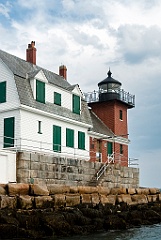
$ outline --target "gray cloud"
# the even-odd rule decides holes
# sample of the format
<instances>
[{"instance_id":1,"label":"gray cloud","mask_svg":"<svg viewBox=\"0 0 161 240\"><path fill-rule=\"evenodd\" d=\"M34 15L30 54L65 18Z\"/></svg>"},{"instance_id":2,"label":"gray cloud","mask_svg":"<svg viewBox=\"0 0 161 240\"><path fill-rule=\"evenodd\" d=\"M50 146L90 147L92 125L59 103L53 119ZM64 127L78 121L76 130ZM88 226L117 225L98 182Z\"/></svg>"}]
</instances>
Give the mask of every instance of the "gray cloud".
<instances>
[{"instance_id":1,"label":"gray cloud","mask_svg":"<svg viewBox=\"0 0 161 240\"><path fill-rule=\"evenodd\" d=\"M161 29L155 26L148 27L137 25L126 25L119 27L119 28L116 34L117 34L117 38L118 50L122 55L126 62L131 64L140 63L148 59L155 58L161 58L161 51L157 51L160 49L161 43Z\"/></svg>"}]
</instances>

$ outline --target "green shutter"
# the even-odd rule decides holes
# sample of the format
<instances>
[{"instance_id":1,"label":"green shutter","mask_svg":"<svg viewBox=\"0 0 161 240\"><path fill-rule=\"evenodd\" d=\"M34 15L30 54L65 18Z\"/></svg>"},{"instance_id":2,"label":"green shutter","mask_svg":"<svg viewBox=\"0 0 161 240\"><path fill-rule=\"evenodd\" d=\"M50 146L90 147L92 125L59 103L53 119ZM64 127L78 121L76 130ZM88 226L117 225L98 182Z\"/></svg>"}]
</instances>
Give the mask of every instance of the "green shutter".
<instances>
[{"instance_id":1,"label":"green shutter","mask_svg":"<svg viewBox=\"0 0 161 240\"><path fill-rule=\"evenodd\" d=\"M54 92L54 104L60 105L61 107L61 94L60 94L56 92Z\"/></svg>"},{"instance_id":2,"label":"green shutter","mask_svg":"<svg viewBox=\"0 0 161 240\"><path fill-rule=\"evenodd\" d=\"M6 80L5 82L1 82L0 85L0 103L2 103L6 102Z\"/></svg>"},{"instance_id":3,"label":"green shutter","mask_svg":"<svg viewBox=\"0 0 161 240\"><path fill-rule=\"evenodd\" d=\"M8 118L4 119L4 148L9 147L14 147L14 117L10 117L12 118Z\"/></svg>"},{"instance_id":4,"label":"green shutter","mask_svg":"<svg viewBox=\"0 0 161 240\"><path fill-rule=\"evenodd\" d=\"M43 103L45 103L45 83L40 81L36 80L36 101Z\"/></svg>"},{"instance_id":5,"label":"green shutter","mask_svg":"<svg viewBox=\"0 0 161 240\"><path fill-rule=\"evenodd\" d=\"M53 128L53 151L57 152L61 152L61 127L57 126L54 125Z\"/></svg>"},{"instance_id":6,"label":"green shutter","mask_svg":"<svg viewBox=\"0 0 161 240\"><path fill-rule=\"evenodd\" d=\"M69 147L74 147L74 130L72 129L66 129L66 146Z\"/></svg>"},{"instance_id":7,"label":"green shutter","mask_svg":"<svg viewBox=\"0 0 161 240\"><path fill-rule=\"evenodd\" d=\"M107 154L111 155L113 152L113 143L112 142L108 142L107 145Z\"/></svg>"},{"instance_id":8,"label":"green shutter","mask_svg":"<svg viewBox=\"0 0 161 240\"><path fill-rule=\"evenodd\" d=\"M73 112L79 114L80 114L80 97L76 95L73 95Z\"/></svg>"},{"instance_id":9,"label":"green shutter","mask_svg":"<svg viewBox=\"0 0 161 240\"><path fill-rule=\"evenodd\" d=\"M84 132L80 132L79 130L78 135L78 148L81 149L85 150L85 133Z\"/></svg>"}]
</instances>

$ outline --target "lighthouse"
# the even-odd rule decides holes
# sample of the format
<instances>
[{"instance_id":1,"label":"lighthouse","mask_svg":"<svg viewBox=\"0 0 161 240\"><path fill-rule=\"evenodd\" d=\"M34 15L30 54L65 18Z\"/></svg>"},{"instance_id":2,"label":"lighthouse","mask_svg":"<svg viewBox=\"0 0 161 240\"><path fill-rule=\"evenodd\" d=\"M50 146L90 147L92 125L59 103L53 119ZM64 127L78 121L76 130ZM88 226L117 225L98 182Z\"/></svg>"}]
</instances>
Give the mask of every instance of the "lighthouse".
<instances>
[{"instance_id":1,"label":"lighthouse","mask_svg":"<svg viewBox=\"0 0 161 240\"><path fill-rule=\"evenodd\" d=\"M114 153L115 157L115 162L119 162L123 166L128 166L128 148L129 140L128 135L129 137L128 130L128 119L127 115L128 109L135 108L135 96L127 92L122 89L122 83L112 77L112 73L109 68L106 78L98 83L98 91L91 94L87 101L89 106L92 110L113 133L112 145L108 150L107 148L108 153Z\"/></svg>"}]
</instances>

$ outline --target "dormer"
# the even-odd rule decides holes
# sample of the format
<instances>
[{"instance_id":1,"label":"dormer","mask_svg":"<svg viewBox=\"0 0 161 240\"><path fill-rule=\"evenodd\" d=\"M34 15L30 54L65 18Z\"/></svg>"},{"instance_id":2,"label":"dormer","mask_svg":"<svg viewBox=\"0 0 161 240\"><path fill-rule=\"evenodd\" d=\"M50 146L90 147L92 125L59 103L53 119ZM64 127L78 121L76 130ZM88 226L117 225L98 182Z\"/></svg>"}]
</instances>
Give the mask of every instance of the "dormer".
<instances>
[{"instance_id":1,"label":"dormer","mask_svg":"<svg viewBox=\"0 0 161 240\"><path fill-rule=\"evenodd\" d=\"M29 77L31 87L33 92L34 99L39 102L44 103L46 102L46 97L45 99L46 93L46 89L45 84L49 82L48 81L46 77L45 76L44 72L41 70L39 70L28 74L28 79Z\"/></svg>"},{"instance_id":2,"label":"dormer","mask_svg":"<svg viewBox=\"0 0 161 240\"><path fill-rule=\"evenodd\" d=\"M79 114L80 116L81 110L81 99L83 96L83 95L80 89L78 84L73 86L72 95L72 109L73 113Z\"/></svg>"}]
</instances>

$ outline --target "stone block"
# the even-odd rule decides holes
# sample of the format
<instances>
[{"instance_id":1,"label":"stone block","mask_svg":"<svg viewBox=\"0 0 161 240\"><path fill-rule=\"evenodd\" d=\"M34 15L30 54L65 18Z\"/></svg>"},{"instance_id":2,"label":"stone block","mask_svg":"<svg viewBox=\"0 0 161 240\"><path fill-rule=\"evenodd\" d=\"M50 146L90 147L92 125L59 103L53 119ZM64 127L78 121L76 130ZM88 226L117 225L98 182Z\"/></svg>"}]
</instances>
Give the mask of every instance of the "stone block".
<instances>
[{"instance_id":1,"label":"stone block","mask_svg":"<svg viewBox=\"0 0 161 240\"><path fill-rule=\"evenodd\" d=\"M80 194L66 194L66 206L69 207L76 206L80 204Z\"/></svg>"},{"instance_id":2,"label":"stone block","mask_svg":"<svg viewBox=\"0 0 161 240\"><path fill-rule=\"evenodd\" d=\"M21 183L9 183L8 186L8 190L9 196L24 195L28 195L29 193L29 184Z\"/></svg>"},{"instance_id":3,"label":"stone block","mask_svg":"<svg viewBox=\"0 0 161 240\"><path fill-rule=\"evenodd\" d=\"M65 194L56 194L53 196L54 202L54 207L65 207L66 203L66 198Z\"/></svg>"},{"instance_id":4,"label":"stone block","mask_svg":"<svg viewBox=\"0 0 161 240\"><path fill-rule=\"evenodd\" d=\"M34 199L36 208L42 208L40 209L45 208L49 208L53 207L53 198L50 196L36 196Z\"/></svg>"},{"instance_id":5,"label":"stone block","mask_svg":"<svg viewBox=\"0 0 161 240\"><path fill-rule=\"evenodd\" d=\"M25 178L29 178L30 176L30 170L24 169L17 169L17 177L21 178L21 179Z\"/></svg>"},{"instance_id":6,"label":"stone block","mask_svg":"<svg viewBox=\"0 0 161 240\"><path fill-rule=\"evenodd\" d=\"M47 187L48 190L50 195L57 194L65 193L69 193L70 191L70 187L68 186L57 184L48 184Z\"/></svg>"},{"instance_id":7,"label":"stone block","mask_svg":"<svg viewBox=\"0 0 161 240\"><path fill-rule=\"evenodd\" d=\"M36 153L30 153L30 158L28 158L32 160L30 161L36 162L40 162L40 155Z\"/></svg>"},{"instance_id":8,"label":"stone block","mask_svg":"<svg viewBox=\"0 0 161 240\"><path fill-rule=\"evenodd\" d=\"M84 204L91 204L91 199L92 201L91 194L81 194L81 203Z\"/></svg>"},{"instance_id":9,"label":"stone block","mask_svg":"<svg viewBox=\"0 0 161 240\"><path fill-rule=\"evenodd\" d=\"M138 203L139 204L148 203L148 200L146 195L140 194L142 195L137 194L135 195L131 195L131 197L132 201Z\"/></svg>"},{"instance_id":10,"label":"stone block","mask_svg":"<svg viewBox=\"0 0 161 240\"><path fill-rule=\"evenodd\" d=\"M49 195L49 192L46 185L44 184L39 185L41 184L32 184L30 185L31 191L31 195L47 196Z\"/></svg>"},{"instance_id":11,"label":"stone block","mask_svg":"<svg viewBox=\"0 0 161 240\"><path fill-rule=\"evenodd\" d=\"M30 160L28 160L30 159L26 160L21 159L17 161L17 169L29 169L30 165Z\"/></svg>"},{"instance_id":12,"label":"stone block","mask_svg":"<svg viewBox=\"0 0 161 240\"><path fill-rule=\"evenodd\" d=\"M118 195L117 198L118 203L122 203L120 202L127 203L128 205L132 202L131 195L129 194L120 194L122 195Z\"/></svg>"},{"instance_id":13,"label":"stone block","mask_svg":"<svg viewBox=\"0 0 161 240\"><path fill-rule=\"evenodd\" d=\"M159 195L158 193L158 199L160 203L161 201L161 192Z\"/></svg>"},{"instance_id":14,"label":"stone block","mask_svg":"<svg viewBox=\"0 0 161 240\"><path fill-rule=\"evenodd\" d=\"M0 195L6 195L6 192L5 187L1 186L0 187Z\"/></svg>"},{"instance_id":15,"label":"stone block","mask_svg":"<svg viewBox=\"0 0 161 240\"><path fill-rule=\"evenodd\" d=\"M159 199L157 194L153 195L147 195L148 202L155 202Z\"/></svg>"},{"instance_id":16,"label":"stone block","mask_svg":"<svg viewBox=\"0 0 161 240\"><path fill-rule=\"evenodd\" d=\"M30 157L31 153L27 152L23 151L25 152L18 152L17 157L18 161L25 160L30 160Z\"/></svg>"},{"instance_id":17,"label":"stone block","mask_svg":"<svg viewBox=\"0 0 161 240\"><path fill-rule=\"evenodd\" d=\"M136 188L136 193L140 195L141 193L142 195L142 189L140 188Z\"/></svg>"},{"instance_id":18,"label":"stone block","mask_svg":"<svg viewBox=\"0 0 161 240\"><path fill-rule=\"evenodd\" d=\"M98 192L97 187L83 186L78 186L78 192L81 194L86 194L97 193Z\"/></svg>"},{"instance_id":19,"label":"stone block","mask_svg":"<svg viewBox=\"0 0 161 240\"><path fill-rule=\"evenodd\" d=\"M34 197L32 197L28 195L20 195L17 199L18 207L19 205L20 209L32 209L33 207L33 203Z\"/></svg>"},{"instance_id":20,"label":"stone block","mask_svg":"<svg viewBox=\"0 0 161 240\"><path fill-rule=\"evenodd\" d=\"M128 194L132 194L130 195L136 194L136 189L134 188L128 188L127 190Z\"/></svg>"},{"instance_id":21,"label":"stone block","mask_svg":"<svg viewBox=\"0 0 161 240\"><path fill-rule=\"evenodd\" d=\"M72 193L78 193L78 186L72 186L68 187L70 188L69 192Z\"/></svg>"},{"instance_id":22,"label":"stone block","mask_svg":"<svg viewBox=\"0 0 161 240\"><path fill-rule=\"evenodd\" d=\"M0 202L0 208L2 209L6 208L11 209L16 209L17 205L17 198L15 197L4 196L0 196L1 201Z\"/></svg>"},{"instance_id":23,"label":"stone block","mask_svg":"<svg viewBox=\"0 0 161 240\"><path fill-rule=\"evenodd\" d=\"M113 188L112 187L110 193L113 195L118 195L122 193L122 190L121 189L123 188L117 187Z\"/></svg>"},{"instance_id":24,"label":"stone block","mask_svg":"<svg viewBox=\"0 0 161 240\"><path fill-rule=\"evenodd\" d=\"M115 205L116 201L116 195L110 195L104 196L106 195L100 195L100 203L101 201L102 205L109 204Z\"/></svg>"},{"instance_id":25,"label":"stone block","mask_svg":"<svg viewBox=\"0 0 161 240\"><path fill-rule=\"evenodd\" d=\"M150 193L149 188L141 188L141 190L142 194L147 195Z\"/></svg>"},{"instance_id":26,"label":"stone block","mask_svg":"<svg viewBox=\"0 0 161 240\"><path fill-rule=\"evenodd\" d=\"M100 195L109 195L111 190L111 189L107 187L97 186L97 190Z\"/></svg>"},{"instance_id":27,"label":"stone block","mask_svg":"<svg viewBox=\"0 0 161 240\"><path fill-rule=\"evenodd\" d=\"M98 193L92 193L91 196L91 201L93 206L98 205L100 202L100 197Z\"/></svg>"},{"instance_id":28,"label":"stone block","mask_svg":"<svg viewBox=\"0 0 161 240\"><path fill-rule=\"evenodd\" d=\"M153 195L159 193L161 191L159 189L155 188L149 188L150 195L151 194Z\"/></svg>"}]
</instances>

